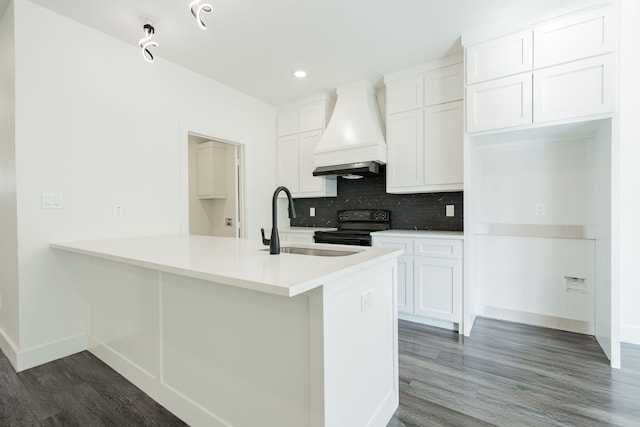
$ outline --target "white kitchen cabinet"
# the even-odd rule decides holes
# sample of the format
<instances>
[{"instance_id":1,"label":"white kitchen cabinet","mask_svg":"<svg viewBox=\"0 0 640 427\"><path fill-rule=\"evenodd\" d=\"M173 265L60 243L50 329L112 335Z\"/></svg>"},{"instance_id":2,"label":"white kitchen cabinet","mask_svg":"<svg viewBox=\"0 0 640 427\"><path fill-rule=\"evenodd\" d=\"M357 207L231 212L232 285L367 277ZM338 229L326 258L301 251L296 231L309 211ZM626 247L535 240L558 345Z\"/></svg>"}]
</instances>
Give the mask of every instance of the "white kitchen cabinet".
<instances>
[{"instance_id":1,"label":"white kitchen cabinet","mask_svg":"<svg viewBox=\"0 0 640 427\"><path fill-rule=\"evenodd\" d=\"M307 232L298 232L289 230L285 232L280 232L280 240L281 242L285 241L293 243L314 243L314 234Z\"/></svg>"},{"instance_id":2,"label":"white kitchen cabinet","mask_svg":"<svg viewBox=\"0 0 640 427\"><path fill-rule=\"evenodd\" d=\"M617 26L613 7L604 7L567 15L542 22L535 27L516 33L473 44L466 47L467 68L466 127L468 133L501 129L558 120L565 120L609 113L614 110L615 76L615 61L611 53L617 48ZM527 71L521 74L511 75L519 71Z\"/></svg>"},{"instance_id":3,"label":"white kitchen cabinet","mask_svg":"<svg viewBox=\"0 0 640 427\"><path fill-rule=\"evenodd\" d=\"M422 108L388 116L387 121L388 162L387 167L387 192L391 193L400 189L417 187L424 183L424 116Z\"/></svg>"},{"instance_id":4,"label":"white kitchen cabinet","mask_svg":"<svg viewBox=\"0 0 640 427\"><path fill-rule=\"evenodd\" d=\"M534 32L534 64L536 68L541 68L613 52L616 48L618 33L614 8L610 6L574 15L559 18L535 27Z\"/></svg>"},{"instance_id":5,"label":"white kitchen cabinet","mask_svg":"<svg viewBox=\"0 0 640 427\"><path fill-rule=\"evenodd\" d=\"M414 239L414 314L457 323L461 322L462 312L462 242L458 240L446 239Z\"/></svg>"},{"instance_id":6,"label":"white kitchen cabinet","mask_svg":"<svg viewBox=\"0 0 640 427\"><path fill-rule=\"evenodd\" d=\"M535 122L542 122L589 115L605 113L614 110L615 61L612 54L609 54L535 71L533 76L534 98L533 116Z\"/></svg>"},{"instance_id":7,"label":"white kitchen cabinet","mask_svg":"<svg viewBox=\"0 0 640 427\"><path fill-rule=\"evenodd\" d=\"M277 120L277 126L278 136L285 136L299 133L299 117L297 108L292 108L278 113Z\"/></svg>"},{"instance_id":8,"label":"white kitchen cabinet","mask_svg":"<svg viewBox=\"0 0 640 427\"><path fill-rule=\"evenodd\" d=\"M428 106L446 103L463 99L463 63L457 63L427 72L424 79L424 106Z\"/></svg>"},{"instance_id":9,"label":"white kitchen cabinet","mask_svg":"<svg viewBox=\"0 0 640 427\"><path fill-rule=\"evenodd\" d=\"M533 120L533 113L532 73L531 72L473 85L467 87L467 133L531 124Z\"/></svg>"},{"instance_id":10,"label":"white kitchen cabinet","mask_svg":"<svg viewBox=\"0 0 640 427\"><path fill-rule=\"evenodd\" d=\"M463 187L463 106L461 101L463 96L463 66L458 56L431 63L421 67L385 76L385 82L387 86L387 136L388 152L387 175L387 193L408 193L450 191L460 191Z\"/></svg>"},{"instance_id":11,"label":"white kitchen cabinet","mask_svg":"<svg viewBox=\"0 0 640 427\"><path fill-rule=\"evenodd\" d=\"M393 114L415 109L422 108L424 104L424 74L416 75L392 81L386 84L386 108L387 114Z\"/></svg>"},{"instance_id":12,"label":"white kitchen cabinet","mask_svg":"<svg viewBox=\"0 0 640 427\"><path fill-rule=\"evenodd\" d=\"M278 184L286 187L293 193L297 193L299 190L299 174L298 170L299 158L299 152L298 135L292 135L290 136L282 137L278 139Z\"/></svg>"},{"instance_id":13,"label":"white kitchen cabinet","mask_svg":"<svg viewBox=\"0 0 640 427\"><path fill-rule=\"evenodd\" d=\"M388 116L387 129L388 151L387 180L387 192L395 193L455 191L463 189L463 109L462 100Z\"/></svg>"},{"instance_id":14,"label":"white kitchen cabinet","mask_svg":"<svg viewBox=\"0 0 640 427\"><path fill-rule=\"evenodd\" d=\"M197 194L199 199L212 199L227 198L226 150L226 147L222 144L211 141L207 141L197 145L196 154L197 184Z\"/></svg>"},{"instance_id":15,"label":"white kitchen cabinet","mask_svg":"<svg viewBox=\"0 0 640 427\"><path fill-rule=\"evenodd\" d=\"M313 152L322 135L328 114L329 102L328 96L323 96L301 101L296 104L290 104L278 114L278 183L287 187L291 191L293 198L314 197L332 197L337 195L336 177L313 177Z\"/></svg>"},{"instance_id":16,"label":"white kitchen cabinet","mask_svg":"<svg viewBox=\"0 0 640 427\"><path fill-rule=\"evenodd\" d=\"M470 46L466 49L466 59L467 81L469 85L480 82L516 74L520 74L527 71L531 71L533 64L533 30L527 30L507 35Z\"/></svg>"},{"instance_id":17,"label":"white kitchen cabinet","mask_svg":"<svg viewBox=\"0 0 640 427\"><path fill-rule=\"evenodd\" d=\"M449 325L453 328L462 321L462 240L449 238L394 237L379 235L373 233L373 246L405 249L404 254L398 258L398 310L401 319L439 326Z\"/></svg>"},{"instance_id":18,"label":"white kitchen cabinet","mask_svg":"<svg viewBox=\"0 0 640 427\"><path fill-rule=\"evenodd\" d=\"M424 110L424 169L425 179L424 186L434 191L462 190L463 186L463 134L464 130L463 117L463 101L458 101L429 107Z\"/></svg>"}]
</instances>

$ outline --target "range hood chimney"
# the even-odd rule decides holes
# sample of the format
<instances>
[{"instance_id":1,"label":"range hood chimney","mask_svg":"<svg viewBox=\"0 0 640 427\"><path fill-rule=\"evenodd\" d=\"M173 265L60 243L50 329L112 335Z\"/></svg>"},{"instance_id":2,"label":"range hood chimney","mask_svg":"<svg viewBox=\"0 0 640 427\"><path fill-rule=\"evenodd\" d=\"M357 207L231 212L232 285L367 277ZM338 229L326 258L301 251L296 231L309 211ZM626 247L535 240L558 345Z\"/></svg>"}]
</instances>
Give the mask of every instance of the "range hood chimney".
<instances>
[{"instance_id":1,"label":"range hood chimney","mask_svg":"<svg viewBox=\"0 0 640 427\"><path fill-rule=\"evenodd\" d=\"M365 175L377 175L380 164L386 164L387 158L387 150L381 118L373 86L368 81L360 81L352 84L337 87L337 101L333 114L323 135L318 143L314 152L314 176L325 175L336 175L351 178L361 177Z\"/></svg>"}]
</instances>

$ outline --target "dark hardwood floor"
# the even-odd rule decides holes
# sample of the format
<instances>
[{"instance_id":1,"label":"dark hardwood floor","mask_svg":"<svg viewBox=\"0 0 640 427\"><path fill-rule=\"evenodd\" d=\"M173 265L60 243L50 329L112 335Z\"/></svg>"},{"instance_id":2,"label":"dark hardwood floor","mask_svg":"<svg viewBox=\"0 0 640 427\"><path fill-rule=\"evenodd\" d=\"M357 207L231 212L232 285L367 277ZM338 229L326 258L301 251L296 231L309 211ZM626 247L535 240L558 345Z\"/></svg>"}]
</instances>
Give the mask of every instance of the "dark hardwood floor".
<instances>
[{"instance_id":1,"label":"dark hardwood floor","mask_svg":"<svg viewBox=\"0 0 640 427\"><path fill-rule=\"evenodd\" d=\"M599 347L594 337L549 329L478 318L469 339L452 332L401 321L399 329L400 406L388 427L433 426L640 426L640 347L623 344L623 370L610 369L608 360Z\"/></svg>"},{"instance_id":2,"label":"dark hardwood floor","mask_svg":"<svg viewBox=\"0 0 640 427\"><path fill-rule=\"evenodd\" d=\"M467 426L640 426L640 347L623 345L623 370L612 370L593 337L547 329L483 319L477 319L471 338L465 338L453 332L400 321L399 330L400 370L400 407L388 427ZM87 351L16 374L0 351L0 426L185 426L182 422Z\"/></svg>"}]
</instances>

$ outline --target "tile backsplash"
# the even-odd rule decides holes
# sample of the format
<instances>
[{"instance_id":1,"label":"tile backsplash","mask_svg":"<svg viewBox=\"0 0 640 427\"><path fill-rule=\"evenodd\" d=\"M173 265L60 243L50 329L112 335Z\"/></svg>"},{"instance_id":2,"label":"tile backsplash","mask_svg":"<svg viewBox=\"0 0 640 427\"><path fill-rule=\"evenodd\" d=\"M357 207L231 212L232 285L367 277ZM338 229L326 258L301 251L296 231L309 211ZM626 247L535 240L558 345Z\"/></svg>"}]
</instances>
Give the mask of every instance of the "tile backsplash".
<instances>
[{"instance_id":1,"label":"tile backsplash","mask_svg":"<svg viewBox=\"0 0 640 427\"><path fill-rule=\"evenodd\" d=\"M413 194L386 194L386 176L384 166L378 176L370 177L354 180L338 178L337 185L337 197L325 198L300 198L294 200L297 218L290 220L291 226L312 227L337 227L337 211L347 209L385 209L391 211L391 229L457 231L463 231L463 192L452 192ZM455 214L452 218L445 215L446 205L454 205ZM309 216L310 208L315 208L315 217Z\"/></svg>"}]
</instances>

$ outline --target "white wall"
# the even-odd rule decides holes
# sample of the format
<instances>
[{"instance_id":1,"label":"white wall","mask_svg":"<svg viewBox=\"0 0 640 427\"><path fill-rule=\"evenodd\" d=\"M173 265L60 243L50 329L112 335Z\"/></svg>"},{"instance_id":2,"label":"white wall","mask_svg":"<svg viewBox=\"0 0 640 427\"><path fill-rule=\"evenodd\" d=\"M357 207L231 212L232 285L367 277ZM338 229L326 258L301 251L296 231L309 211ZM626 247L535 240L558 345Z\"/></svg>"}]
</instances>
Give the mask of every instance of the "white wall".
<instances>
[{"instance_id":1,"label":"white wall","mask_svg":"<svg viewBox=\"0 0 640 427\"><path fill-rule=\"evenodd\" d=\"M14 83L15 79L14 42L14 9L11 3L0 20L0 202L0 338L0 346L10 359L15 359L15 346L19 345L18 310L18 282L16 192L15 167L15 96Z\"/></svg>"},{"instance_id":2,"label":"white wall","mask_svg":"<svg viewBox=\"0 0 640 427\"><path fill-rule=\"evenodd\" d=\"M48 247L49 242L124 236L180 233L184 210L183 165L182 153L186 151L185 123L206 129L209 136L221 135L246 145L247 232L250 237L257 237L259 226L270 222L270 195L275 183L275 109L267 104L159 58L152 65L144 62L134 41L127 44L28 2L18 2L15 7L16 21L16 148L20 293L20 348L32 365L51 355L43 345L50 344L62 353L79 346L85 333L86 297L76 279L78 272L70 270L64 256ZM62 195L63 209L41 209L40 202L41 192L53 192ZM124 217L118 221L111 218L114 205L122 205Z\"/></svg>"},{"instance_id":3,"label":"white wall","mask_svg":"<svg viewBox=\"0 0 640 427\"><path fill-rule=\"evenodd\" d=\"M636 0L622 0L621 5L621 63L620 82L621 86L620 109L620 183L620 241L621 323L621 340L640 345L640 311L637 306L640 299L640 278L637 267L638 257L638 245L640 241L640 198L638 188L640 181L640 123L638 119L640 114L640 82L638 78L638 70L640 70L640 59L638 55L638 42L640 38L640 3Z\"/></svg>"}]
</instances>

